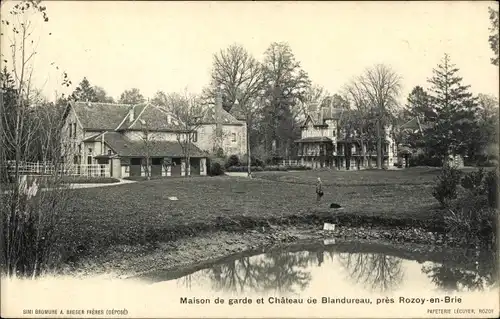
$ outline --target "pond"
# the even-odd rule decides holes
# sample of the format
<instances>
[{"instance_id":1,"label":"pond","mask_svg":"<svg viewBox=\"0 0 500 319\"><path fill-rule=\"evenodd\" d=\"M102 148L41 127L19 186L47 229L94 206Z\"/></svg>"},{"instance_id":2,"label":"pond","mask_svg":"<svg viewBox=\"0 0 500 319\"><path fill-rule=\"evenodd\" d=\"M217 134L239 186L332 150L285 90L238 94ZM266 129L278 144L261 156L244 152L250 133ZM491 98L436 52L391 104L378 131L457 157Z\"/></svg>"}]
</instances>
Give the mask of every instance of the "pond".
<instances>
[{"instance_id":1,"label":"pond","mask_svg":"<svg viewBox=\"0 0 500 319\"><path fill-rule=\"evenodd\" d=\"M323 242L302 243L282 248L276 248L268 251L258 250L240 253L212 262L199 264L187 268L164 271L160 270L142 275L136 279L156 285L161 285L170 291L191 291L204 294L223 293L235 296L259 295L302 296L313 294L325 296L343 294L390 294L410 292L447 293L486 291L497 288L497 261L492 252L463 250L424 250L397 248L376 244L350 242L336 243L327 240Z\"/></svg>"},{"instance_id":2,"label":"pond","mask_svg":"<svg viewBox=\"0 0 500 319\"><path fill-rule=\"evenodd\" d=\"M37 280L5 281L2 285L2 294L5 288L10 292L2 295L10 308L11 317L19 317L28 309L55 311L80 317L106 314L116 316L136 318L141 317L211 317L215 318L266 317L280 318L347 317L355 318L364 317L394 318L409 317L494 318L499 311L496 259L492 253L472 250L466 251L418 246L392 246L370 243L327 241L299 243L272 249L248 251L217 260L172 270L160 270L127 279L108 277L85 278L42 278Z\"/></svg>"}]
</instances>

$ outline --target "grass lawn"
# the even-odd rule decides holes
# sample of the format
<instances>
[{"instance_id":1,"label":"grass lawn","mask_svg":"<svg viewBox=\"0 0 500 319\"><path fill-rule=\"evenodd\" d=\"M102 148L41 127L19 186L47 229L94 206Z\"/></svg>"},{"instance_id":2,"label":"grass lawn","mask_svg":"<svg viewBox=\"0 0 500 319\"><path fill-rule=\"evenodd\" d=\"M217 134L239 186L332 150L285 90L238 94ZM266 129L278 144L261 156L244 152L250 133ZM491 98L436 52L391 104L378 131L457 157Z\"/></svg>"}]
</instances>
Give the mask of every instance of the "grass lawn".
<instances>
[{"instance_id":1,"label":"grass lawn","mask_svg":"<svg viewBox=\"0 0 500 319\"><path fill-rule=\"evenodd\" d=\"M431 195L431 181L439 172L434 169L416 169L403 171L303 172L265 172L255 179L223 177L160 179L102 189L98 188L71 190L75 193L67 215L63 220L64 230L71 240L73 246L86 251L114 244L132 244L171 240L181 236L195 235L199 232L216 229L224 229L229 226L250 227L265 225L269 221L311 219L320 222L333 217L340 218L342 223L355 223L361 219L404 220L403 225L413 221L429 224L436 215L437 202ZM324 182L325 195L320 206L316 204L314 181L320 175ZM340 203L345 209L338 211L328 209L331 202ZM169 201L168 196L176 196L178 201ZM286 183L287 179L295 183Z\"/></svg>"},{"instance_id":2,"label":"grass lawn","mask_svg":"<svg viewBox=\"0 0 500 319\"><path fill-rule=\"evenodd\" d=\"M428 167L414 167L403 170L367 170L339 171L335 170L323 171L305 171L283 172L258 172L252 173L255 177L274 181L291 183L306 184L315 184L318 177L321 177L324 186L372 186L395 185L430 185L434 183L434 179L440 174L440 168ZM468 172L477 169L469 168L463 168L462 172Z\"/></svg>"}]
</instances>

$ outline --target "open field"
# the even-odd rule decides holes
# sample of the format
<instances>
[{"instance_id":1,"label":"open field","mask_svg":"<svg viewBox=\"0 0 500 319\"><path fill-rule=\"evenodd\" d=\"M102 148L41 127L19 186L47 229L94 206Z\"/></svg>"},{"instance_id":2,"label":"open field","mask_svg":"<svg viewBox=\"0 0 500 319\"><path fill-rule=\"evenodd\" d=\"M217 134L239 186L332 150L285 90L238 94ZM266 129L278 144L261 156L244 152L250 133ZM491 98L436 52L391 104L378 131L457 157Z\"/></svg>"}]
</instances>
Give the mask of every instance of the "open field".
<instances>
[{"instance_id":1,"label":"open field","mask_svg":"<svg viewBox=\"0 0 500 319\"><path fill-rule=\"evenodd\" d=\"M301 184L316 184L317 177L321 177L324 186L371 186L394 185L430 185L434 183L434 179L440 174L440 168L430 167L413 167L408 169L396 170L364 170L342 171L335 170L313 171L275 172L258 172L252 173L255 177L274 181ZM477 170L477 168L464 168L460 171L467 172ZM487 170L493 168L484 168Z\"/></svg>"},{"instance_id":2,"label":"open field","mask_svg":"<svg viewBox=\"0 0 500 319\"><path fill-rule=\"evenodd\" d=\"M319 224L330 221L352 226L364 225L405 227L409 225L430 229L439 229L439 214L437 203L431 194L431 180L438 172L427 171L418 178L415 172L411 172L404 178L404 171L363 171L359 172L315 172L270 173L255 179L223 177L162 179L117 186L103 190L99 188L72 190L75 194L67 215L62 219L64 235L73 249L68 255L92 253L114 245L148 244L163 241L169 241L188 236L197 236L200 232L245 229L266 227L270 224ZM325 195L320 205L316 204L314 182L317 176L321 176L325 183ZM279 176L301 178L303 183L288 183L269 180ZM338 211L328 209L331 202L340 203L345 209ZM337 186L340 182L340 173L343 179L344 186ZM177 196L177 201L168 200L169 196Z\"/></svg>"}]
</instances>

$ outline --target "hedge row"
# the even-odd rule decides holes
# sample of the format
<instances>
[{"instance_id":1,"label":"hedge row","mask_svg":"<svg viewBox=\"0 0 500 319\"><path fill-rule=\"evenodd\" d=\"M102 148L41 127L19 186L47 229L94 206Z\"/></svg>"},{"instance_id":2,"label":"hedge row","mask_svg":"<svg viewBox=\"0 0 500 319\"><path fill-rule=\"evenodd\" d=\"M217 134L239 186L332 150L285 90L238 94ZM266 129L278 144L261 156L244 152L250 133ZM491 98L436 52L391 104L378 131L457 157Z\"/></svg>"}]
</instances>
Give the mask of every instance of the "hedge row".
<instances>
[{"instance_id":1,"label":"hedge row","mask_svg":"<svg viewBox=\"0 0 500 319\"><path fill-rule=\"evenodd\" d=\"M267 166L263 167L257 166L251 166L251 171L253 172L268 171L280 171L301 170L309 170L312 168L300 165L294 165L278 166L274 165L276 166ZM248 166L231 166L226 169L226 172L247 172L248 170Z\"/></svg>"}]
</instances>

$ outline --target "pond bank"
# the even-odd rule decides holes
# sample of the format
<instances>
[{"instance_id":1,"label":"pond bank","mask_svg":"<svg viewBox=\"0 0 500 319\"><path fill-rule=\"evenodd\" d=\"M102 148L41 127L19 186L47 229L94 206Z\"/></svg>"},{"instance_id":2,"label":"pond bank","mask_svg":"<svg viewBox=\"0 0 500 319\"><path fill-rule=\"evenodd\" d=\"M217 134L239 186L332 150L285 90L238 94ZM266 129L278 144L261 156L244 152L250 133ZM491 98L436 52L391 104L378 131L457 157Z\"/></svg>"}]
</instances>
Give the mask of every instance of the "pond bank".
<instances>
[{"instance_id":1,"label":"pond bank","mask_svg":"<svg viewBox=\"0 0 500 319\"><path fill-rule=\"evenodd\" d=\"M110 274L114 277L123 278L131 277L161 269L167 269L188 268L233 254L245 251L260 251L286 245L292 245L306 241L323 241L325 245L344 243L352 241L392 246L402 256L425 252L423 259L428 258L430 253L436 259L444 260L444 256L460 256L460 254L453 255L452 250L461 250L452 239L448 239L441 234L434 233L412 228L388 227L359 227L337 226L334 232L322 230L322 225L308 225L270 225L243 231L222 230L195 234L172 241L141 245L127 245L111 246L102 253L86 257L73 264L64 266L63 273L79 277L94 276L100 274Z\"/></svg>"}]
</instances>

